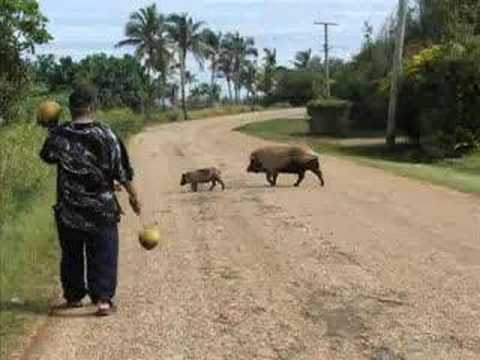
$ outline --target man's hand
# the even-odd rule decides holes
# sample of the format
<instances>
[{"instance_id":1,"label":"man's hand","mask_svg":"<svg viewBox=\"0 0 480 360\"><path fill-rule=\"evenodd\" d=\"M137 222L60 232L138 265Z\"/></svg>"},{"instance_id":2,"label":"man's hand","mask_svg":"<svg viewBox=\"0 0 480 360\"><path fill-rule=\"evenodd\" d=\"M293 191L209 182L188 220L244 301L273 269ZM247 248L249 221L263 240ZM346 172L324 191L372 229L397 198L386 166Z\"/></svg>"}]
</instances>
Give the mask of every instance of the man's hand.
<instances>
[{"instance_id":1,"label":"man's hand","mask_svg":"<svg viewBox=\"0 0 480 360\"><path fill-rule=\"evenodd\" d=\"M140 201L136 195L130 195L129 198L129 202L133 211L134 211L136 215L140 216L142 211L142 205Z\"/></svg>"},{"instance_id":2,"label":"man's hand","mask_svg":"<svg viewBox=\"0 0 480 360\"><path fill-rule=\"evenodd\" d=\"M122 185L120 183L116 182L114 182L114 191L117 192L121 192L122 190Z\"/></svg>"},{"instance_id":3,"label":"man's hand","mask_svg":"<svg viewBox=\"0 0 480 360\"><path fill-rule=\"evenodd\" d=\"M123 186L127 192L129 197L129 202L133 211L134 211L136 215L140 215L142 211L142 205L139 199L139 197L134 185L131 181L127 183L123 184Z\"/></svg>"}]
</instances>

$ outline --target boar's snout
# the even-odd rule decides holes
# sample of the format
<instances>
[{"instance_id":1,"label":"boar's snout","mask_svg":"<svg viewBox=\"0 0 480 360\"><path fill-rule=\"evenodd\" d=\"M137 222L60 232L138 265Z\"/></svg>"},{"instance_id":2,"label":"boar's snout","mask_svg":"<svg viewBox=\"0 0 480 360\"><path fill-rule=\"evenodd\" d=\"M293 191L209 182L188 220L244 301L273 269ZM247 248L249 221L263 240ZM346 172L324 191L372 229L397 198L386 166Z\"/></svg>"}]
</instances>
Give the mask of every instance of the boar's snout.
<instances>
[{"instance_id":1,"label":"boar's snout","mask_svg":"<svg viewBox=\"0 0 480 360\"><path fill-rule=\"evenodd\" d=\"M185 174L182 174L181 181L180 180L180 185L183 186L187 183L186 176Z\"/></svg>"},{"instance_id":2,"label":"boar's snout","mask_svg":"<svg viewBox=\"0 0 480 360\"><path fill-rule=\"evenodd\" d=\"M262 171L262 167L261 163L257 160L253 159L251 159L250 163L247 169L247 172L253 172L257 173Z\"/></svg>"}]
</instances>

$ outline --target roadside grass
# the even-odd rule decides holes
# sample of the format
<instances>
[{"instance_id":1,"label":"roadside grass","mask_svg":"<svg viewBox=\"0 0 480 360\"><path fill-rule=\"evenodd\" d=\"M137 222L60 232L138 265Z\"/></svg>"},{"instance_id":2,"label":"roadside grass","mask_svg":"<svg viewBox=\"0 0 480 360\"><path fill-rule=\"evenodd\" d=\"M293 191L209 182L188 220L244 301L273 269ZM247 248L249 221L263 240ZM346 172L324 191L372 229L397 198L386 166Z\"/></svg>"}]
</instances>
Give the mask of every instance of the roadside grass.
<instances>
[{"instance_id":1,"label":"roadside grass","mask_svg":"<svg viewBox=\"0 0 480 360\"><path fill-rule=\"evenodd\" d=\"M51 207L54 202L55 184L55 172L53 168L42 163L38 157L46 132L34 123L35 108L39 101L28 105L28 118L14 125L0 128L0 226L0 359L7 358L8 351L14 346L19 335L24 333L34 321L43 317L48 313L48 302L56 283L59 251ZM99 111L98 119L110 125L118 135L126 140L130 135L140 132L145 126L172 122L180 120L180 113L172 110L151 112L148 119L127 109L115 109L107 111ZM223 108L208 109L190 112L191 118L195 119L243 113L250 110L247 106L230 106ZM62 104L66 104L65 95L58 99Z\"/></svg>"},{"instance_id":2,"label":"roadside grass","mask_svg":"<svg viewBox=\"0 0 480 360\"><path fill-rule=\"evenodd\" d=\"M381 138L370 138L366 136L356 139L339 139L323 137L317 137L309 135L308 121L304 119L277 119L268 121L248 124L235 130L254 136L269 140L292 143L306 143L320 153L325 153L348 158L365 165L382 169L395 174L446 187L463 192L476 194L480 194L480 152L475 153L458 159L435 161L428 159L408 144L399 144L396 151L392 153L387 150Z\"/></svg>"},{"instance_id":3,"label":"roadside grass","mask_svg":"<svg viewBox=\"0 0 480 360\"><path fill-rule=\"evenodd\" d=\"M48 302L52 295L54 280L56 275L58 247L54 230L54 224L50 209L53 202L53 194L45 192L29 201L30 207L19 212L16 217L15 221L8 222L2 226L0 237L1 244L0 251L0 315L1 319L0 334L0 358L7 358L10 345L14 344L13 340L27 330L34 320L45 316L48 309ZM53 183L45 186L53 188Z\"/></svg>"}]
</instances>

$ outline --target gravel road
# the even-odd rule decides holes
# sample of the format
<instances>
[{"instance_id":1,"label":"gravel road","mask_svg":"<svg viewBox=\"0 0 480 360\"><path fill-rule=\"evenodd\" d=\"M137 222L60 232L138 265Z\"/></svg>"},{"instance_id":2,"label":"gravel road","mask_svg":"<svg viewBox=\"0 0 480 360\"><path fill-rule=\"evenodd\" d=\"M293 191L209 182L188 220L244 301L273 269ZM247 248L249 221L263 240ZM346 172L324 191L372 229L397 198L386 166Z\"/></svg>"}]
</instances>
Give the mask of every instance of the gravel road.
<instances>
[{"instance_id":1,"label":"gravel road","mask_svg":"<svg viewBox=\"0 0 480 360\"><path fill-rule=\"evenodd\" d=\"M166 125L149 129L131 140L131 150L144 203L146 222L157 222L163 237L162 247L152 252L142 251L136 239L140 221L129 212L122 224L122 236L118 314L101 320L90 315L95 309L90 307L49 318L48 325L38 334L30 348L18 358L32 360L74 360L299 359L438 360L480 359L480 198L420 183L329 156L321 157L327 187L321 189L315 176L309 174L300 188L293 188L294 177L280 176L277 189L267 187L263 176L246 174L248 155L255 147L268 143L230 130L242 124L280 117L298 117L304 110L290 109ZM182 171L213 165L222 170L228 190L192 194L179 186Z\"/></svg>"}]
</instances>

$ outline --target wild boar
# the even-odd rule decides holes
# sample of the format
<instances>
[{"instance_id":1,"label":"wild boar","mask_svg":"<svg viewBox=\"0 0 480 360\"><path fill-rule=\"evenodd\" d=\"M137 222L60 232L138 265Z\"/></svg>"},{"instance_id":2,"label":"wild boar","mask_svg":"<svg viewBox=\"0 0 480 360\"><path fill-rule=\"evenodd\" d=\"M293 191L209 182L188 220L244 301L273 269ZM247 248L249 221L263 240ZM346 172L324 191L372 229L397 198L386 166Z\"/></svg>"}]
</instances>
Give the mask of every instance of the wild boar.
<instances>
[{"instance_id":1,"label":"wild boar","mask_svg":"<svg viewBox=\"0 0 480 360\"><path fill-rule=\"evenodd\" d=\"M278 175L281 173L298 174L298 179L294 186L298 187L304 179L306 171L310 171L317 175L323 187L325 184L319 162L318 155L309 149L298 146L287 146L280 145L276 146L268 146L260 148L250 154L250 163L246 172L261 173L265 173L267 180L271 186L275 186L277 181Z\"/></svg>"},{"instance_id":2,"label":"wild boar","mask_svg":"<svg viewBox=\"0 0 480 360\"><path fill-rule=\"evenodd\" d=\"M221 184L222 190L225 190L225 185L221 178L221 171L214 167L200 169L193 171L187 172L183 174L182 173L180 185L183 186L189 183L193 192L198 192L198 183L207 183L211 182L212 184L209 190L211 191L216 187L217 182Z\"/></svg>"}]
</instances>

